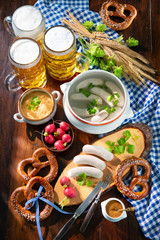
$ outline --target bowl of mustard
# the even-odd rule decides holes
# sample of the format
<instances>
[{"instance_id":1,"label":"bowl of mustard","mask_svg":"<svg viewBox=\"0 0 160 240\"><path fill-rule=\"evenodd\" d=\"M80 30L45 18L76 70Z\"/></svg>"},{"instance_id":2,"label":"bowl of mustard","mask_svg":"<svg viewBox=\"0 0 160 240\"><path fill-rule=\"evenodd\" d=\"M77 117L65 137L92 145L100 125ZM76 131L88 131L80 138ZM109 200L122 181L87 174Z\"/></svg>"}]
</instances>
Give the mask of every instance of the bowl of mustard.
<instances>
[{"instance_id":1,"label":"bowl of mustard","mask_svg":"<svg viewBox=\"0 0 160 240\"><path fill-rule=\"evenodd\" d=\"M18 122L26 122L33 125L40 125L45 123L49 121L55 115L57 108L57 104L61 97L61 95L59 91L54 91L50 93L50 92L42 88L34 88L26 91L21 95L18 101L18 113L15 113L13 117Z\"/></svg>"}]
</instances>

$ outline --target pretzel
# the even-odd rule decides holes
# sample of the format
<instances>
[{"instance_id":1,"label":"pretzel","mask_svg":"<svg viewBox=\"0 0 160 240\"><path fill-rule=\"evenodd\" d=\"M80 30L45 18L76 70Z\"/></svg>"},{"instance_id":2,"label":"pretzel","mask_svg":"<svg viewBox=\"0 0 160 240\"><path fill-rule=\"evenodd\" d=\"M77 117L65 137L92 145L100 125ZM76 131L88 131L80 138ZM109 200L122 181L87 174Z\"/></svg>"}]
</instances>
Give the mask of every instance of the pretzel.
<instances>
[{"instance_id":1,"label":"pretzel","mask_svg":"<svg viewBox=\"0 0 160 240\"><path fill-rule=\"evenodd\" d=\"M118 190L123 194L128 197L132 199L138 200L143 198L147 196L149 192L149 187L147 183L147 181L151 173L151 168L149 162L144 159L133 157L129 159L127 159L125 160L120 163L115 170L114 175L114 180ZM124 183L122 178L123 178L125 170L130 167L132 167L132 173L133 179L132 179L129 187L127 187ZM143 166L145 171L143 175L143 176L137 174L137 167L138 165ZM134 188L136 185L140 185L142 187L142 191L138 192L133 192Z\"/></svg>"},{"instance_id":2,"label":"pretzel","mask_svg":"<svg viewBox=\"0 0 160 240\"><path fill-rule=\"evenodd\" d=\"M113 0L109 0L105 2L104 2L101 7L100 13L102 20L106 25L112 29L120 31L120 30L124 30L129 27L133 20L137 15L137 11L136 8L129 4L121 4ZM116 22L111 19L111 17L120 18L124 21L121 22ZM126 16L124 11L126 10L130 12L129 16ZM110 12L109 7L111 7L115 8L115 11L111 11Z\"/></svg>"},{"instance_id":3,"label":"pretzel","mask_svg":"<svg viewBox=\"0 0 160 240\"><path fill-rule=\"evenodd\" d=\"M43 168L50 166L50 170L49 173L43 178L49 182L52 182L56 177L58 173L58 166L57 161L53 153L52 153L46 148L38 148L33 154L32 158L29 158L21 161L18 165L17 170L23 180L25 184L33 177ZM31 164L33 167L33 169L29 171L28 170L28 175L25 171L25 167ZM47 157L48 161L42 162L38 159L43 156L45 155Z\"/></svg>"},{"instance_id":4,"label":"pretzel","mask_svg":"<svg viewBox=\"0 0 160 240\"><path fill-rule=\"evenodd\" d=\"M27 220L30 221L35 222L36 220L36 214L28 210L24 207L21 204L20 199L22 195L21 195L23 192L24 197L28 200L34 197L33 195L36 191L31 188L35 185L34 184L38 183L43 186L45 191L45 195L48 200L52 202L54 201L54 195L52 186L43 178L38 176L39 177L34 177L28 181L27 185L26 186L22 186L16 189L15 189L10 198L10 201L11 205L15 211ZM44 209L40 212L40 220L44 220L45 219L51 214L53 207L47 204L46 204Z\"/></svg>"}]
</instances>

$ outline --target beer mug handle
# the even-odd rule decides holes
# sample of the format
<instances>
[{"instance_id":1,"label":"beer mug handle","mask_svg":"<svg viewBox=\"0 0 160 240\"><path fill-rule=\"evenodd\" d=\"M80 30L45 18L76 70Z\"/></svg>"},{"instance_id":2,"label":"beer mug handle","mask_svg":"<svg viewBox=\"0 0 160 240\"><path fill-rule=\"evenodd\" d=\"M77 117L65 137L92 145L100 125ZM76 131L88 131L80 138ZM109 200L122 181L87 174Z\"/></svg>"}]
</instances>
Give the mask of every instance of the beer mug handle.
<instances>
[{"instance_id":1,"label":"beer mug handle","mask_svg":"<svg viewBox=\"0 0 160 240\"><path fill-rule=\"evenodd\" d=\"M11 73L7 75L4 81L4 83L8 91L15 92L21 89L21 87L17 81L16 80L16 82L13 86L13 88L11 84L15 79L18 80L16 79L17 75L17 74L13 72L11 72Z\"/></svg>"},{"instance_id":2,"label":"beer mug handle","mask_svg":"<svg viewBox=\"0 0 160 240\"><path fill-rule=\"evenodd\" d=\"M5 29L7 30L9 34L16 38L16 37L13 30L12 25L12 17L10 16L8 16L4 18L4 21L3 19Z\"/></svg>"},{"instance_id":3,"label":"beer mug handle","mask_svg":"<svg viewBox=\"0 0 160 240\"><path fill-rule=\"evenodd\" d=\"M90 63L89 58L84 55L85 54L79 53L77 51L76 58L76 66L74 72L77 73L81 73L88 70L90 65Z\"/></svg>"}]
</instances>

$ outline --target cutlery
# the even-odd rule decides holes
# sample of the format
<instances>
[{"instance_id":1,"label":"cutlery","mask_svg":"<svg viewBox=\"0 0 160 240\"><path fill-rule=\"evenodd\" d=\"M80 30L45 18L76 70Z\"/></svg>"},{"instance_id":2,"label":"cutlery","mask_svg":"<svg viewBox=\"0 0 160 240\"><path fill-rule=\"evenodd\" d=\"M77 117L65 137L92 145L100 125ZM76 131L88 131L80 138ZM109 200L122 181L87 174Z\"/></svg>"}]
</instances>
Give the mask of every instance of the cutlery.
<instances>
[{"instance_id":1,"label":"cutlery","mask_svg":"<svg viewBox=\"0 0 160 240\"><path fill-rule=\"evenodd\" d=\"M77 209L72 217L62 228L58 233L56 237L55 236L54 240L61 240L63 237L68 231L77 218L83 213L93 200L96 196L100 189L102 185L102 182L100 181L89 195L81 204Z\"/></svg>"},{"instance_id":2,"label":"cutlery","mask_svg":"<svg viewBox=\"0 0 160 240\"><path fill-rule=\"evenodd\" d=\"M122 209L121 209L116 210L120 212L123 211L135 211L135 208L133 207L128 207L130 208Z\"/></svg>"},{"instance_id":3,"label":"cutlery","mask_svg":"<svg viewBox=\"0 0 160 240\"><path fill-rule=\"evenodd\" d=\"M105 189L108 185L109 184L112 177L112 172L109 171L106 175L102 183L102 186L100 191L95 199L95 200L92 204L87 213L84 219L80 228L80 232L82 232L83 233L86 229L93 216L94 213L98 205L100 198L100 197L102 193L103 189Z\"/></svg>"}]
</instances>

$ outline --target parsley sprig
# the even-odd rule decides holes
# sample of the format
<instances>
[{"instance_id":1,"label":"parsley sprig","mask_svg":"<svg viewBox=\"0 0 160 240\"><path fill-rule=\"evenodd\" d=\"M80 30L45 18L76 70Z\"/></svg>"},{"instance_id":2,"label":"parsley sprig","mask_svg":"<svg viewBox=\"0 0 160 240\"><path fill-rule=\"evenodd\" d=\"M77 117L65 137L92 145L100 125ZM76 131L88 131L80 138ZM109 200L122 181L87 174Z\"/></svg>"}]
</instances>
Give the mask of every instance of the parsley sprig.
<instances>
[{"instance_id":1,"label":"parsley sprig","mask_svg":"<svg viewBox=\"0 0 160 240\"><path fill-rule=\"evenodd\" d=\"M90 179L89 181L89 177L86 177L88 176L84 173L83 173L79 174L79 175L77 179L77 184L79 184L81 186L85 185L89 187L90 187L94 184L93 183Z\"/></svg>"},{"instance_id":2,"label":"parsley sprig","mask_svg":"<svg viewBox=\"0 0 160 240\"><path fill-rule=\"evenodd\" d=\"M115 154L123 154L125 151L125 149L128 153L133 154L135 150L135 146L131 144L130 145L127 141L131 138L136 139L140 137L138 136L132 136L129 130L127 130L123 132L123 136L116 142L118 143L114 142L111 142L109 139L106 143L107 145L106 149Z\"/></svg>"},{"instance_id":3,"label":"parsley sprig","mask_svg":"<svg viewBox=\"0 0 160 240\"><path fill-rule=\"evenodd\" d=\"M37 106L41 103L41 101L38 97L37 95L35 98L34 96L30 102L30 105L28 107L29 110L31 110L35 111Z\"/></svg>"}]
</instances>

